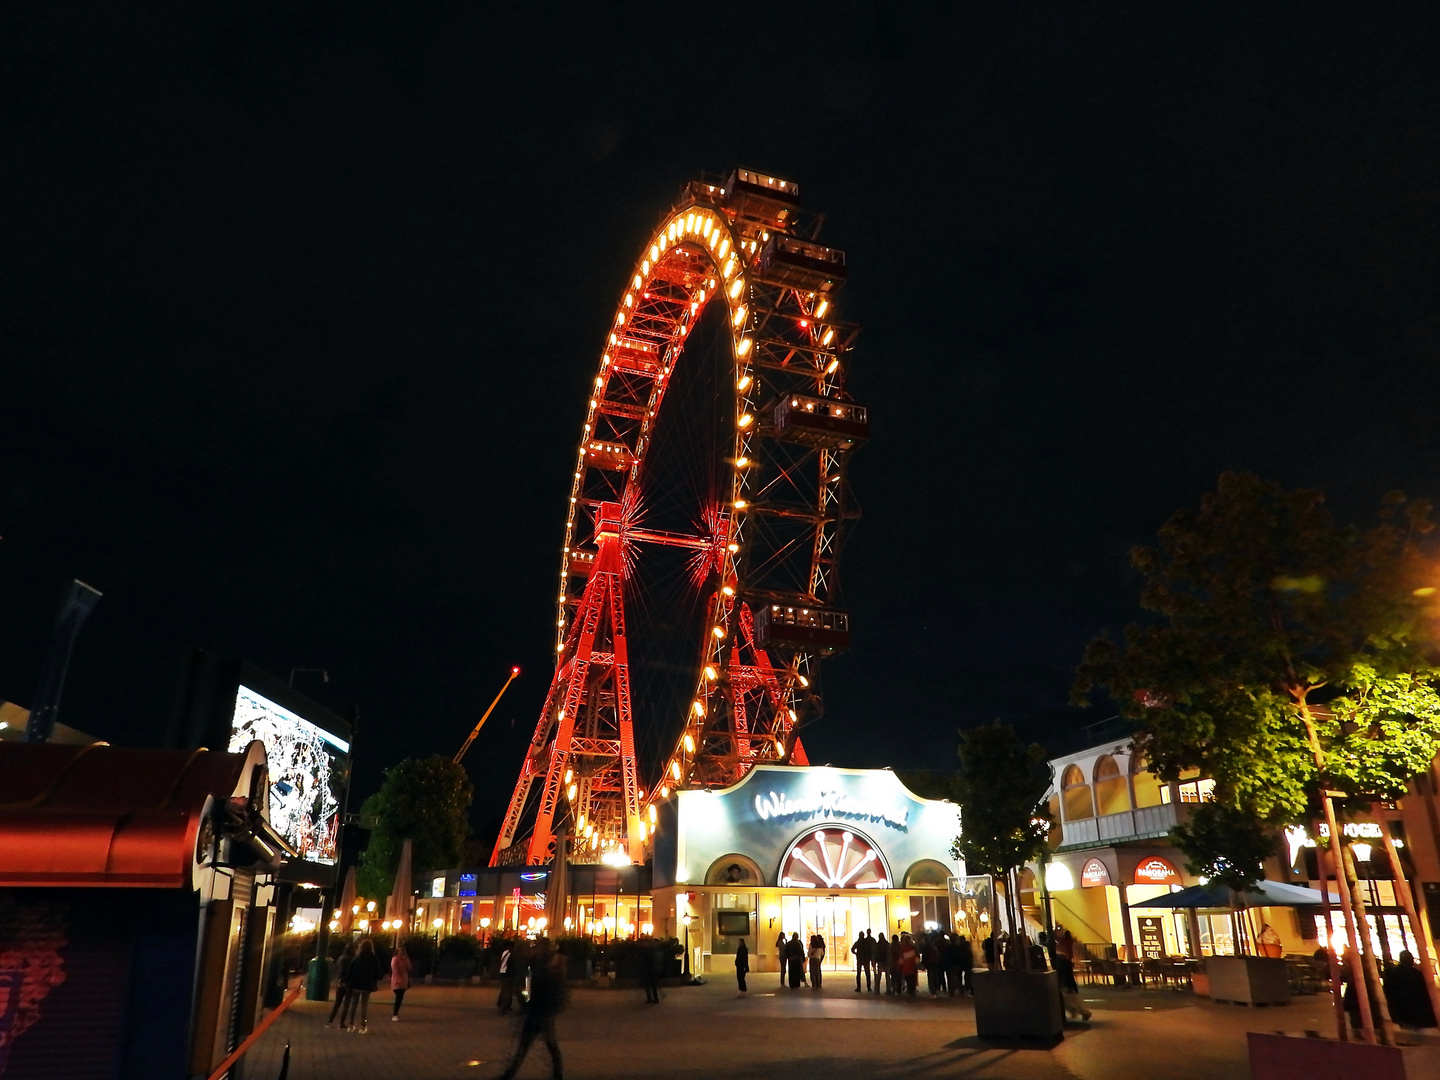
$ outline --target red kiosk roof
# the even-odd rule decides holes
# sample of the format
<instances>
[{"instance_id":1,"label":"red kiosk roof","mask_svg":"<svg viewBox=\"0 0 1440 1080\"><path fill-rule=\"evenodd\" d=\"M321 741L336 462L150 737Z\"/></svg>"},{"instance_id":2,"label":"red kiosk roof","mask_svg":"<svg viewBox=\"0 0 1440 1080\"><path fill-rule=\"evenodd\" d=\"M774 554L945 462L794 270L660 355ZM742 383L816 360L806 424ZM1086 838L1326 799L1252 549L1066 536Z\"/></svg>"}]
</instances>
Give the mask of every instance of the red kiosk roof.
<instances>
[{"instance_id":1,"label":"red kiosk roof","mask_svg":"<svg viewBox=\"0 0 1440 1080\"><path fill-rule=\"evenodd\" d=\"M266 763L262 745L253 743L246 753L118 748L102 744L74 745L0 743L0 886L127 887L191 888L199 829L209 806L249 793L251 772Z\"/></svg>"}]
</instances>

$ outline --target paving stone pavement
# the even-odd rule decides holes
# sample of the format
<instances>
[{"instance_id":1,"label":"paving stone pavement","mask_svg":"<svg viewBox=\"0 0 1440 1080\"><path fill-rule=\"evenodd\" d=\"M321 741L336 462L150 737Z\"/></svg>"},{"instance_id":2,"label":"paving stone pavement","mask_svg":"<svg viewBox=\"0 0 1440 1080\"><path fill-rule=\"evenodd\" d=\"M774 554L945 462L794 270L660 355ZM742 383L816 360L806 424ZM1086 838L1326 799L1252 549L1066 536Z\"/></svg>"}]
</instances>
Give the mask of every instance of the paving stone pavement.
<instances>
[{"instance_id":1,"label":"paving stone pavement","mask_svg":"<svg viewBox=\"0 0 1440 1080\"><path fill-rule=\"evenodd\" d=\"M1070 1027L1063 1042L1052 1050L984 1045L976 1040L972 1006L964 998L904 999L858 994L843 979L832 979L822 992L781 990L758 974L747 997L739 998L732 981L713 977L704 986L670 989L659 1006L646 1006L641 991L577 989L557 1024L566 1077L575 1080L724 1077L728 1080L860 1080L901 1080L939 1078L1042 1080L1240 1080L1247 1077L1245 1031L1324 1029L1332 1020L1326 998L1304 998L1287 1007L1259 1010L1214 1004L1174 990L1086 990L1092 1022ZM370 1031L362 1036L323 1027L330 1003L299 1001L264 1035L245 1063L244 1080L276 1080L285 1043L291 1044L290 1080L490 1080L502 1071L516 1038L516 1017L497 1014L494 988L417 985L407 995L399 1023L389 1022L391 996L383 988L371 998ZM537 1043L519 1073L520 1078L550 1077L549 1054Z\"/></svg>"}]
</instances>

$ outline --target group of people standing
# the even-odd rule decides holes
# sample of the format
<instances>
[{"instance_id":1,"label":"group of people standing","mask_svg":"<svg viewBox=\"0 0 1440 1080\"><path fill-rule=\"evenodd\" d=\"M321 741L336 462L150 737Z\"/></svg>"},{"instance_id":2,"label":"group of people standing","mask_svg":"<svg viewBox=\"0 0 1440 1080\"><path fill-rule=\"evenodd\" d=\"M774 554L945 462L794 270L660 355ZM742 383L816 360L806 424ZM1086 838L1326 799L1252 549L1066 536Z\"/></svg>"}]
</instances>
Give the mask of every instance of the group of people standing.
<instances>
[{"instance_id":1,"label":"group of people standing","mask_svg":"<svg viewBox=\"0 0 1440 1080\"><path fill-rule=\"evenodd\" d=\"M917 938L905 931L891 936L866 930L859 933L849 951L855 957L856 992L917 995L920 971L926 971L928 990L933 996L971 992L970 972L974 964L973 949L965 936L935 932L922 934ZM782 932L775 943L781 960L781 985L796 989L805 984L818 991L822 986L827 944L823 935L814 932L806 942L794 931L788 937ZM737 952L736 967L741 992L745 992L745 975L749 969L748 953Z\"/></svg>"},{"instance_id":2,"label":"group of people standing","mask_svg":"<svg viewBox=\"0 0 1440 1080\"><path fill-rule=\"evenodd\" d=\"M334 1003L326 1027L333 1026L338 1014L341 1031L368 1033L368 1006L370 995L377 990L382 968L372 939L367 937L347 944L337 962ZM391 1021L397 1021L405 994L410 985L412 965L404 945L399 944L390 959L390 988L394 994Z\"/></svg>"}]
</instances>

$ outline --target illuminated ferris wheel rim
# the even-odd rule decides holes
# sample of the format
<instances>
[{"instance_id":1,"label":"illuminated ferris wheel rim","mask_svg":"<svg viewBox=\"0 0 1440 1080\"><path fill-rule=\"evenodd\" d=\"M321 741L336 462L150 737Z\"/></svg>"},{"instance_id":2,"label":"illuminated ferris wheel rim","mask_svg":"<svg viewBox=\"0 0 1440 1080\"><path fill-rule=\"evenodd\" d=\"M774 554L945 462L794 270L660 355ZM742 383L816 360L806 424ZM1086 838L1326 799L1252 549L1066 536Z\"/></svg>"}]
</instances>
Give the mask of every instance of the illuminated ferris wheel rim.
<instances>
[{"instance_id":1,"label":"illuminated ferris wheel rim","mask_svg":"<svg viewBox=\"0 0 1440 1080\"><path fill-rule=\"evenodd\" d=\"M747 268L770 235L767 230L748 240L738 235L724 209L697 200L670 212L645 245L616 307L588 404L570 490L557 605L556 664L563 665L567 651L567 607L576 601L566 590L575 559L583 557L576 531L580 509L587 504L583 494L589 456L608 448L594 436L606 382L625 350L659 352L660 371L627 472L630 485L638 479L670 378L691 332L710 303L719 297L727 307L735 403L732 421L731 490L718 521L725 531L716 540L721 585L710 606L705 662L699 665L692 709L703 716L708 674L720 668L731 631L731 599L741 592L740 535L749 503L746 499L758 410L751 391L759 386L750 364L755 351L755 314ZM668 336L660 337L651 332L638 342L629 332L641 300L676 260L685 257L704 259L710 271L704 286L674 323ZM817 345L837 349L820 373L830 387L838 386L840 363L833 319L817 322L830 316L831 298L811 291L808 295ZM646 802L651 804L686 775L682 760L695 752L693 735L683 733ZM799 188L790 182L767 177L758 179L782 192ZM792 723L796 716L792 700L786 707ZM784 747L777 743L776 756L784 756Z\"/></svg>"}]
</instances>

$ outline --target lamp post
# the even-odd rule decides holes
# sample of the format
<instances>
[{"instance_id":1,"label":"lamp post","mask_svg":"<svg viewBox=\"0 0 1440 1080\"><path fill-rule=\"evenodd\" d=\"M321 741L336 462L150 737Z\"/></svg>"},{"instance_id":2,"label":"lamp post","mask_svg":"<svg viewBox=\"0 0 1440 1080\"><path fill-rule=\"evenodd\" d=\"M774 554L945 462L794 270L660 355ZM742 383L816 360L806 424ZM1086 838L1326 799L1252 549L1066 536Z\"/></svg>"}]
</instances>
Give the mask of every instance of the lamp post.
<instances>
[{"instance_id":1,"label":"lamp post","mask_svg":"<svg viewBox=\"0 0 1440 1080\"><path fill-rule=\"evenodd\" d=\"M685 949L683 973L687 980L691 977L690 958L689 931L692 920L692 916L687 912L682 918L682 922L684 926L685 940Z\"/></svg>"}]
</instances>

